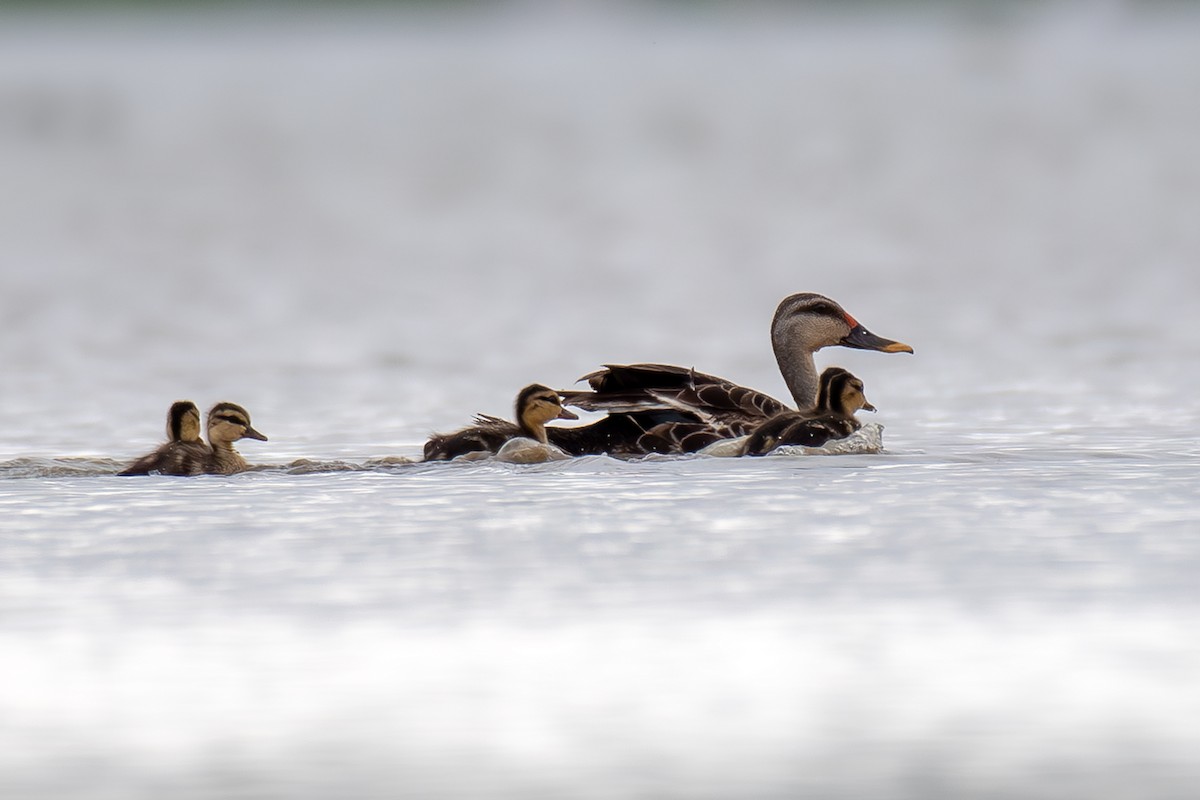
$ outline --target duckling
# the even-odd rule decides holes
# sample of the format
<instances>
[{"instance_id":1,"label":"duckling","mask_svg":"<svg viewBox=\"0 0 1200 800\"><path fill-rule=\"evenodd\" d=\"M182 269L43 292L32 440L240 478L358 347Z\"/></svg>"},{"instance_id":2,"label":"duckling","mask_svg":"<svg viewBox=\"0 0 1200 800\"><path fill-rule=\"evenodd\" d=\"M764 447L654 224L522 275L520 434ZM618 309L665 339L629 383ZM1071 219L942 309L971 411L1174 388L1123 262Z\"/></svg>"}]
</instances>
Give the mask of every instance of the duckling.
<instances>
[{"instance_id":1,"label":"duckling","mask_svg":"<svg viewBox=\"0 0 1200 800\"><path fill-rule=\"evenodd\" d=\"M118 474L122 476L156 474L187 476L203 474L211 456L211 449L200 437L200 412L192 401L177 401L171 405L167 417L167 429L168 441L153 452L138 459Z\"/></svg>"},{"instance_id":2,"label":"duckling","mask_svg":"<svg viewBox=\"0 0 1200 800\"><path fill-rule=\"evenodd\" d=\"M249 414L242 406L222 401L208 411L207 430L211 453L205 472L216 474L232 474L246 470L249 465L232 444L243 438L251 438L267 442L267 437L252 427Z\"/></svg>"},{"instance_id":3,"label":"duckling","mask_svg":"<svg viewBox=\"0 0 1200 800\"><path fill-rule=\"evenodd\" d=\"M448 460L471 453L496 453L510 441L522 437L534 440L544 446L550 447L545 424L554 419L578 419L577 415L563 407L558 393L544 385L532 384L521 390L515 401L516 423L487 415L477 415L474 425L449 434L434 434L424 446L424 457L426 461Z\"/></svg>"},{"instance_id":4,"label":"duckling","mask_svg":"<svg viewBox=\"0 0 1200 800\"><path fill-rule=\"evenodd\" d=\"M798 445L810 447L820 447L830 440L844 438L860 428L862 424L853 416L858 410L877 411L866 398L862 381L843 368L832 367L825 370L820 377L817 404L810 412L785 412L776 415L756 429L744 445L743 455L764 455L780 445Z\"/></svg>"}]
</instances>

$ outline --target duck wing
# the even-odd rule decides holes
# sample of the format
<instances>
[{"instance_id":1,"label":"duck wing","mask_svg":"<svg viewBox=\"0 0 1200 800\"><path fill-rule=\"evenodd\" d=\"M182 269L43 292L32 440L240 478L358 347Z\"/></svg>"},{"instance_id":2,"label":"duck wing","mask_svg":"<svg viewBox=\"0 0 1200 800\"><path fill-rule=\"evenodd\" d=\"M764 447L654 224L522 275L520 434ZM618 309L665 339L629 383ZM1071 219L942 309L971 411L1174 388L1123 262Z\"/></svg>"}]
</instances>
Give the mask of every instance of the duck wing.
<instances>
[{"instance_id":1,"label":"duck wing","mask_svg":"<svg viewBox=\"0 0 1200 800\"><path fill-rule=\"evenodd\" d=\"M662 364L636 364L632 365L609 365L580 379L588 382L592 392L563 392L564 397L579 402L579 407L598 411L614 405L641 403L643 407L653 406L652 397L675 408L685 404L696 409L738 414L763 420L789 409L787 405L764 393L739 385L720 377L698 372L694 369Z\"/></svg>"},{"instance_id":2,"label":"duck wing","mask_svg":"<svg viewBox=\"0 0 1200 800\"><path fill-rule=\"evenodd\" d=\"M695 453L710 445L727 438L732 438L735 434L704 423L686 422L668 422L656 426L637 439L637 444L642 452L668 454Z\"/></svg>"},{"instance_id":3,"label":"duck wing","mask_svg":"<svg viewBox=\"0 0 1200 800\"><path fill-rule=\"evenodd\" d=\"M579 381L586 381L596 393L607 393L636 390L658 389L687 386L698 382L720 382L722 379L696 372L694 369L662 364L643 364L626 365L609 364L598 370L581 377Z\"/></svg>"},{"instance_id":4,"label":"duck wing","mask_svg":"<svg viewBox=\"0 0 1200 800\"><path fill-rule=\"evenodd\" d=\"M638 456L653 452L665 452L669 451L648 449L642 440L649 432L662 425L696 423L671 409L651 409L626 413L611 413L592 424L574 427L546 427L549 442L574 456L589 455Z\"/></svg>"},{"instance_id":5,"label":"duck wing","mask_svg":"<svg viewBox=\"0 0 1200 800\"><path fill-rule=\"evenodd\" d=\"M746 435L772 417L788 410L788 406L768 395L721 378L678 366L655 364L609 365L582 378L589 383L592 391L560 391L564 404L592 411L608 412L609 417L630 416L638 418L638 426L621 428L631 434L639 430L633 440L623 441L622 446L629 452L694 452L718 439ZM652 430L656 431L638 444L637 440Z\"/></svg>"}]
</instances>

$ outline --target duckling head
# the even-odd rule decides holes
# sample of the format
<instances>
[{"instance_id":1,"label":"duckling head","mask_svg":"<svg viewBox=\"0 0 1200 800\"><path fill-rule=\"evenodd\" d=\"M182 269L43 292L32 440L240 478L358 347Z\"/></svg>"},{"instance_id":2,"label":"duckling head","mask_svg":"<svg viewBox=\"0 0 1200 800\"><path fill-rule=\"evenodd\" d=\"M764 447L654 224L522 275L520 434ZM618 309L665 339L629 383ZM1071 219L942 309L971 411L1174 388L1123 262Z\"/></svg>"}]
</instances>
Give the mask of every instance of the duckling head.
<instances>
[{"instance_id":1,"label":"duckling head","mask_svg":"<svg viewBox=\"0 0 1200 800\"><path fill-rule=\"evenodd\" d=\"M249 414L244 408L236 404L223 402L214 406L208 413L208 419L207 430L210 443L231 443L243 438L251 438L267 442L267 437L252 427Z\"/></svg>"},{"instance_id":2,"label":"duckling head","mask_svg":"<svg viewBox=\"0 0 1200 800\"><path fill-rule=\"evenodd\" d=\"M818 411L836 413L851 416L859 410L875 412L876 408L866 398L863 382L847 370L831 366L821 373L817 407Z\"/></svg>"},{"instance_id":3,"label":"duckling head","mask_svg":"<svg viewBox=\"0 0 1200 800\"><path fill-rule=\"evenodd\" d=\"M577 415L562 406L560 397L556 391L540 384L533 384L521 390L516 399L516 417L522 429L544 443L546 439L544 424L554 419L578 419Z\"/></svg>"},{"instance_id":4,"label":"duckling head","mask_svg":"<svg viewBox=\"0 0 1200 800\"><path fill-rule=\"evenodd\" d=\"M862 381L854 377L843 389L841 397L841 404L844 414L852 415L859 410L875 413L877 409L867 399Z\"/></svg>"},{"instance_id":5,"label":"duckling head","mask_svg":"<svg viewBox=\"0 0 1200 800\"><path fill-rule=\"evenodd\" d=\"M172 442L196 442L201 441L201 417L197 406L192 401L176 401L169 409L167 421L167 428L168 440Z\"/></svg>"}]
</instances>

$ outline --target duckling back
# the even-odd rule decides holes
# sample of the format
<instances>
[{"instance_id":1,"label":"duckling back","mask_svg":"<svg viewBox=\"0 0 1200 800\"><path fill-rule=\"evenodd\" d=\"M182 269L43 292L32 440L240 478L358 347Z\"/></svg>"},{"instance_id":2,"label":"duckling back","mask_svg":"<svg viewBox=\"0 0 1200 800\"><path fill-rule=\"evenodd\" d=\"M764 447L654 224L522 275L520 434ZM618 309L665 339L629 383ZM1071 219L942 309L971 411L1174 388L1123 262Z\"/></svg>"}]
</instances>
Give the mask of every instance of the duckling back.
<instances>
[{"instance_id":1,"label":"duckling back","mask_svg":"<svg viewBox=\"0 0 1200 800\"><path fill-rule=\"evenodd\" d=\"M203 474L208 471L208 465L211 458L211 452L207 444L200 442L171 442L165 444L154 452L140 458L117 474L123 476L156 474L182 476L193 476Z\"/></svg>"},{"instance_id":2,"label":"duckling back","mask_svg":"<svg viewBox=\"0 0 1200 800\"><path fill-rule=\"evenodd\" d=\"M168 442L153 452L138 459L118 474L122 476L156 474L188 476L198 475L206 472L211 456L211 449L200 437L200 417L198 408L190 401L178 401L169 408L167 419Z\"/></svg>"},{"instance_id":3,"label":"duckling back","mask_svg":"<svg viewBox=\"0 0 1200 800\"><path fill-rule=\"evenodd\" d=\"M486 415L477 415L474 425L446 434L435 434L424 444L424 461L435 461L450 460L473 452L495 453L509 440L523 435L517 424L499 418Z\"/></svg>"},{"instance_id":4,"label":"duckling back","mask_svg":"<svg viewBox=\"0 0 1200 800\"><path fill-rule=\"evenodd\" d=\"M764 455L782 445L792 445L808 447L821 447L830 441L846 437L858 430L862 426L855 418L832 414L807 419L790 413L769 420L753 433L744 446L744 455Z\"/></svg>"}]
</instances>

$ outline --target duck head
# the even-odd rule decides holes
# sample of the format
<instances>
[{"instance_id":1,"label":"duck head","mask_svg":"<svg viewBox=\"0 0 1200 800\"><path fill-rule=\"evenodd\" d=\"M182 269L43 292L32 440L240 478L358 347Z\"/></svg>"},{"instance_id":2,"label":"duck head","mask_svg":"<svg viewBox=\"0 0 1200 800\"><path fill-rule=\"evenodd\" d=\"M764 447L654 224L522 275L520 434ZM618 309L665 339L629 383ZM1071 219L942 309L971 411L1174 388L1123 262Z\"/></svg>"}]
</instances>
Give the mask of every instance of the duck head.
<instances>
[{"instance_id":1,"label":"duck head","mask_svg":"<svg viewBox=\"0 0 1200 800\"><path fill-rule=\"evenodd\" d=\"M547 422L556 419L578 419L577 415L562 406L559 394L554 390L539 384L532 384L521 390L516 400L515 407L516 420L524 431L540 441L546 442L544 427Z\"/></svg>"},{"instance_id":2,"label":"duck head","mask_svg":"<svg viewBox=\"0 0 1200 800\"><path fill-rule=\"evenodd\" d=\"M797 293L786 298L778 305L772 324L772 338L777 347L802 347L813 353L822 347L838 346L892 353L913 353L913 349L907 344L877 336L868 330L836 302L822 295L814 293Z\"/></svg>"},{"instance_id":3,"label":"duck head","mask_svg":"<svg viewBox=\"0 0 1200 800\"><path fill-rule=\"evenodd\" d=\"M249 414L244 408L234 403L222 402L214 406L208 413L207 431L210 443L222 442L231 443L244 438L251 438L267 442L267 437L252 427Z\"/></svg>"}]
</instances>

